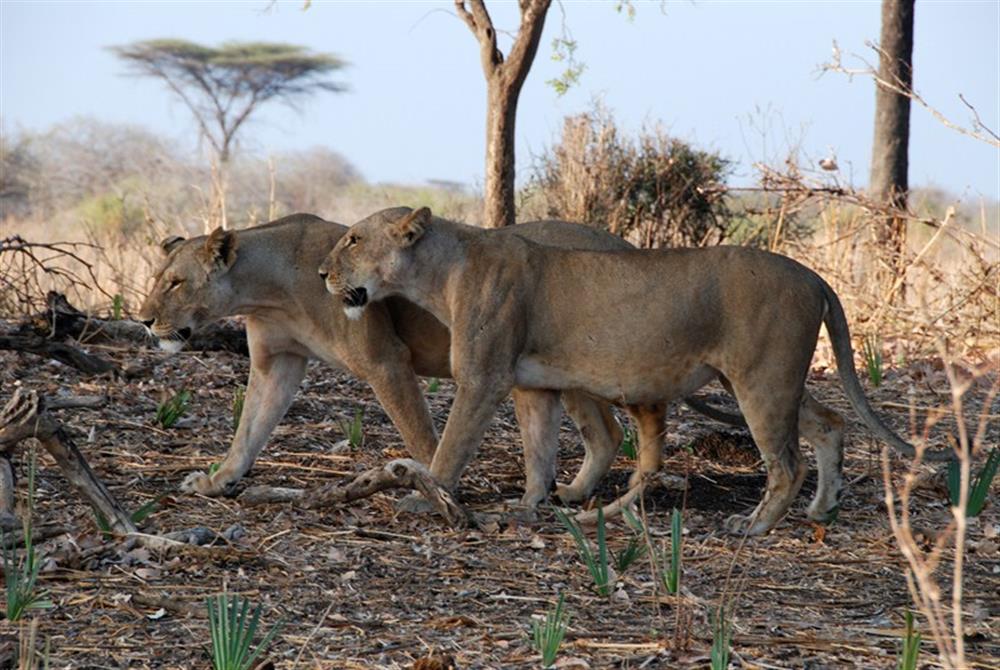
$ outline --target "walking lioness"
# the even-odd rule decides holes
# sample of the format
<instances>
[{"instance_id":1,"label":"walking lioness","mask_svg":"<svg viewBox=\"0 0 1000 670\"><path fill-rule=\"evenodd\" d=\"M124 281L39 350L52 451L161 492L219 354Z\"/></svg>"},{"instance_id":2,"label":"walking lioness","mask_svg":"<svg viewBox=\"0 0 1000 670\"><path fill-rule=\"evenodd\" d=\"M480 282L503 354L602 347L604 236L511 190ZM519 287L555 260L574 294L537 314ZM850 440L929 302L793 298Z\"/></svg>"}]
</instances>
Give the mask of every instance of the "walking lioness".
<instances>
[{"instance_id":1,"label":"walking lioness","mask_svg":"<svg viewBox=\"0 0 1000 670\"><path fill-rule=\"evenodd\" d=\"M500 401L516 386L532 396L534 407L555 407L559 391L577 389L626 407L638 421L640 441L639 467L632 486L659 468L666 403L689 394L720 376L733 391L767 468L767 490L752 515L731 517L727 525L735 532L765 533L784 515L807 473L798 448L800 433L816 447L819 483L808 516L824 520L836 508L841 482L843 420L813 399L803 387L822 323L827 324L842 382L854 408L874 434L906 453L913 450L876 418L856 378L847 324L837 296L818 275L787 257L742 247L594 252L549 248L505 231L484 230L432 217L428 209L393 208L379 212L352 226L318 269L330 292L342 298L346 314L357 319L376 301L400 295L429 310L451 329L451 368L458 387L454 403L430 470L443 486L453 487L478 447ZM549 424L544 440L553 446L556 427Z\"/></svg>"},{"instance_id":2,"label":"walking lioness","mask_svg":"<svg viewBox=\"0 0 1000 670\"><path fill-rule=\"evenodd\" d=\"M176 236L161 245L167 256L138 315L157 336L176 343L179 334L226 316L245 315L251 370L240 422L229 451L217 471L191 473L182 484L183 490L215 496L230 490L250 468L290 404L305 372L308 359L318 359L348 370L371 384L375 395L400 432L411 455L422 463L430 463L438 438L416 376L450 377L448 330L433 315L403 299L387 300L358 320L349 322L316 273L315 269L348 228L301 213L245 231L222 231L188 240ZM573 483L561 491L568 500L585 498L613 460L622 434L607 405L581 393L564 393L562 401L583 435L586 452L584 463ZM527 484L522 504L530 509L546 496L554 474L554 457L533 443L559 427L559 401L514 391L515 409L525 445ZM629 246L618 238L582 225L550 221L518 225L516 233L544 243L595 249Z\"/></svg>"}]
</instances>

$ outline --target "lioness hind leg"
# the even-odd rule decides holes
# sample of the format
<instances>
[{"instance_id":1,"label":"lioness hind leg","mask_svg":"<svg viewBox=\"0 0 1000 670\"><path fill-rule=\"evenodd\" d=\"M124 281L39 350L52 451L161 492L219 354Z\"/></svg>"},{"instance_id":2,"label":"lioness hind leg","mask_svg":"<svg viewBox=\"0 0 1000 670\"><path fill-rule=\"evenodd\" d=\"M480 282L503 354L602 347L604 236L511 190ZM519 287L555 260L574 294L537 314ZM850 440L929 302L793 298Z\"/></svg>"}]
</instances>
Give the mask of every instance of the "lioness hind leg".
<instances>
[{"instance_id":1,"label":"lioness hind leg","mask_svg":"<svg viewBox=\"0 0 1000 670\"><path fill-rule=\"evenodd\" d=\"M558 433L562 412L559 401L559 393L554 391L514 389L512 394L523 445L526 481L524 493L520 503L529 513L535 509L540 502L546 498L555 478L555 468L558 445Z\"/></svg>"},{"instance_id":2,"label":"lioness hind leg","mask_svg":"<svg viewBox=\"0 0 1000 670\"><path fill-rule=\"evenodd\" d=\"M657 473L661 467L665 426L666 404L652 404L654 405L631 406L627 409L637 424L638 442L638 469L631 475L629 488L636 487L643 477Z\"/></svg>"},{"instance_id":3,"label":"lioness hind leg","mask_svg":"<svg viewBox=\"0 0 1000 670\"><path fill-rule=\"evenodd\" d=\"M751 392L736 384L737 400L766 466L767 474L767 486L763 498L752 514L746 517L735 515L726 520L727 528L733 533L755 535L767 532L784 516L803 483L807 469L800 452L798 430L799 395L781 391L781 386L774 384L759 385L769 392Z\"/></svg>"},{"instance_id":4,"label":"lioness hind leg","mask_svg":"<svg viewBox=\"0 0 1000 670\"><path fill-rule=\"evenodd\" d=\"M563 405L579 430L584 443L585 452L583 464L572 482L568 485L556 484L556 494L563 503L579 502L588 498L599 481L606 474L614 460L619 445L622 439L622 431L612 412L609 404L583 393L572 391L565 391L562 395Z\"/></svg>"},{"instance_id":5,"label":"lioness hind leg","mask_svg":"<svg viewBox=\"0 0 1000 670\"><path fill-rule=\"evenodd\" d=\"M798 426L800 435L814 447L816 455L818 476L817 490L807 512L809 518L819 522L829 521L836 511L843 482L842 473L844 420L839 414L818 402L806 391L803 396L799 416Z\"/></svg>"}]
</instances>

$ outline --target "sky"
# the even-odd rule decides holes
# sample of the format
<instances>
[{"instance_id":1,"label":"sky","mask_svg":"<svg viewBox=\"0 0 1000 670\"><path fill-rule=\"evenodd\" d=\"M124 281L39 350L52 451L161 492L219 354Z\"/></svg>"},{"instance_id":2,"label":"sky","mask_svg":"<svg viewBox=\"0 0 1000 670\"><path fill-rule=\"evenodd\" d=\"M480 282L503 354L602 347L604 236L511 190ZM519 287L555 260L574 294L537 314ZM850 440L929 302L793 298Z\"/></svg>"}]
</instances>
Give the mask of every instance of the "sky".
<instances>
[{"instance_id":1,"label":"sky","mask_svg":"<svg viewBox=\"0 0 1000 670\"><path fill-rule=\"evenodd\" d=\"M287 42L338 55L352 64L340 76L349 93L316 95L294 110L275 103L263 108L243 135L242 150L261 155L322 145L341 153L374 182L419 183L437 179L482 185L486 91L475 40L448 2L397 1L315 2L304 12L300 0L269 6L268 0L234 1L109 2L0 0L0 117L6 129L44 130L79 115L142 125L195 150L196 129L187 110L156 80L125 76L125 66L105 47L168 36L214 45L231 39ZM853 53L874 61L865 41L879 39L879 0L804 1L637 2L634 21L615 11L615 2L564 0L550 10L538 55L521 95L516 132L519 182L527 178L532 159L555 141L566 115L583 112L599 99L629 132L659 123L671 134L737 162L733 183L748 183L754 161L781 161L790 145L799 145L810 162L836 155L843 181L863 187L867 182L874 110L874 85L868 77L819 72L837 40L847 65L861 67ZM953 122L969 126L972 116L957 96L963 93L991 129L1000 130L1000 0L918 0L915 10L915 90ZM947 128L916 104L911 113L910 186L940 187L965 200L995 202L1000 196L1000 150ZM559 75L563 67L551 59L551 43L566 27L578 44L577 55L587 65L579 83L562 98L545 82ZM499 30L517 31L517 3L494 0L487 2Z\"/></svg>"}]
</instances>

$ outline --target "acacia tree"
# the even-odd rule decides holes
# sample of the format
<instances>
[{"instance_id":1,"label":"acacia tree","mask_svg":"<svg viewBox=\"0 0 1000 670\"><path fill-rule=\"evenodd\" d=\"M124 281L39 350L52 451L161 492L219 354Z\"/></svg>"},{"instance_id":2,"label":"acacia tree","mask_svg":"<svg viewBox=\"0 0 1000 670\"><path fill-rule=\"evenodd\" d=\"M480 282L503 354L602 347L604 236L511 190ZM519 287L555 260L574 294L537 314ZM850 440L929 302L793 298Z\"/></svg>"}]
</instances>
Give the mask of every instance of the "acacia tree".
<instances>
[{"instance_id":1,"label":"acacia tree","mask_svg":"<svg viewBox=\"0 0 1000 670\"><path fill-rule=\"evenodd\" d=\"M881 12L881 32L879 50L879 68L876 80L876 106L870 180L870 192L873 199L900 209L906 208L908 185L908 152L910 109L910 94L913 80L912 63L915 0L883 0ZM884 248L892 254L892 264L898 268L905 246L905 218L890 216L878 230L877 235Z\"/></svg>"},{"instance_id":2,"label":"acacia tree","mask_svg":"<svg viewBox=\"0 0 1000 670\"><path fill-rule=\"evenodd\" d=\"M509 54L505 57L498 47L496 30L483 0L455 0L456 10L478 41L480 48L480 59L487 85L487 102L484 222L487 227L499 227L515 224L515 160L514 135L517 105L520 92L535 57L551 0L518 0L520 12L520 26Z\"/></svg>"},{"instance_id":3,"label":"acacia tree","mask_svg":"<svg viewBox=\"0 0 1000 670\"><path fill-rule=\"evenodd\" d=\"M213 165L216 207L221 225L226 228L225 193L225 175L240 130L257 109L267 101L278 100L293 105L301 98L317 92L343 92L344 85L329 80L329 75L345 67L346 62L330 54L314 53L302 46L277 43L253 42L227 42L215 48L179 39L157 39L110 47L111 51L128 63L133 74L160 79L194 116L200 135L210 146L214 155Z\"/></svg>"}]
</instances>

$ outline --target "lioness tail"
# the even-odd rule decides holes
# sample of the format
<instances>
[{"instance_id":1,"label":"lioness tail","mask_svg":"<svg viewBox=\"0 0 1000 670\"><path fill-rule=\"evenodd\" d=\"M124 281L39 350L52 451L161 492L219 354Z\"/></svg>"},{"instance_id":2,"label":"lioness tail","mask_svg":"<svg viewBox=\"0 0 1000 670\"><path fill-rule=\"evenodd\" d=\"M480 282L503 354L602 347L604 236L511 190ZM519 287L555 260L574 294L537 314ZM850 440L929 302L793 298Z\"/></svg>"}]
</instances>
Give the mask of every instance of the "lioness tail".
<instances>
[{"instance_id":1,"label":"lioness tail","mask_svg":"<svg viewBox=\"0 0 1000 670\"><path fill-rule=\"evenodd\" d=\"M868 427L877 437L886 442L899 452L911 458L916 455L914 447L902 439L883 423L881 419L876 415L865 394L856 373L849 329L844 311L837 295L825 281L817 276L827 302L827 310L824 319L833 347L839 375L845 391L854 409ZM955 456L949 451L926 451L923 456L924 460L939 461L950 460Z\"/></svg>"}]
</instances>

